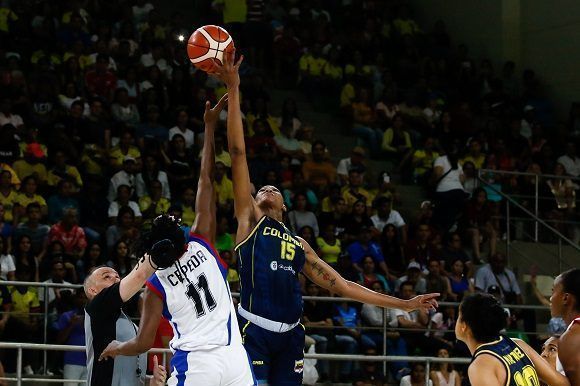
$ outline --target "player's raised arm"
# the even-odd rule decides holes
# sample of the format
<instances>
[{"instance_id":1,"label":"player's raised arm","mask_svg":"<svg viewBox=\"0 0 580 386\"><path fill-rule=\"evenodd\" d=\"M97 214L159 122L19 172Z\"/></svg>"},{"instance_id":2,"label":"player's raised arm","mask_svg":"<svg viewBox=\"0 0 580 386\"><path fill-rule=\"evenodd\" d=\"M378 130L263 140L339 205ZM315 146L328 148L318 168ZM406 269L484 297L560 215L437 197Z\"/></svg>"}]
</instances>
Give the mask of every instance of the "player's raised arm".
<instances>
[{"instance_id":1,"label":"player's raised arm","mask_svg":"<svg viewBox=\"0 0 580 386\"><path fill-rule=\"evenodd\" d=\"M228 95L227 133L229 153L232 159L232 173L234 193L234 199L235 215L241 229L249 229L253 220L254 208L254 202L251 192L251 186L248 166L247 162L243 128L241 116L239 87L240 81L238 70L243 59L243 55L235 64L235 52L228 54L224 54L224 64L221 66L216 64L214 74L226 84ZM237 237L240 238L240 230Z\"/></svg>"},{"instance_id":2,"label":"player's raised arm","mask_svg":"<svg viewBox=\"0 0 580 386\"><path fill-rule=\"evenodd\" d=\"M216 226L216 196L213 183L214 179L215 155L214 133L219 117L220 113L227 102L228 94L225 94L213 109L208 100L206 103L204 116L205 130L200 173L198 184L195 208L197 214L192 227L192 232L203 236L213 244L215 240Z\"/></svg>"},{"instance_id":3,"label":"player's raised arm","mask_svg":"<svg viewBox=\"0 0 580 386\"><path fill-rule=\"evenodd\" d=\"M401 309L407 311L418 309L423 309L428 310L437 307L437 303L436 298L441 294L437 293L416 296L409 300L404 300L375 292L356 283L346 280L337 272L319 257L316 253L304 239L299 238L304 247L306 255L306 262L302 272L311 280L318 285L326 289L343 297L354 299L363 303L372 304L380 307Z\"/></svg>"},{"instance_id":4,"label":"player's raised arm","mask_svg":"<svg viewBox=\"0 0 580 386\"><path fill-rule=\"evenodd\" d=\"M109 358L113 358L119 355L126 356L136 356L149 350L153 345L156 333L162 313L163 307L163 302L161 298L147 287L144 293L142 314L138 331L136 337L125 342L121 342L114 340L107 346L98 359L103 360Z\"/></svg>"}]
</instances>

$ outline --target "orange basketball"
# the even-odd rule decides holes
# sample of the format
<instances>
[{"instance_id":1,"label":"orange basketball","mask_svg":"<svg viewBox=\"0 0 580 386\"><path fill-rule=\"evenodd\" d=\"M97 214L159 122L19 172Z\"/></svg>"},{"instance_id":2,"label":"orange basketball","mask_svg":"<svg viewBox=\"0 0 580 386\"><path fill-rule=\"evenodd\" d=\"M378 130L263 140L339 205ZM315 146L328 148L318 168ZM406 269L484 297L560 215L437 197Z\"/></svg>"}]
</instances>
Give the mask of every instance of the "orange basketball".
<instances>
[{"instance_id":1,"label":"orange basketball","mask_svg":"<svg viewBox=\"0 0 580 386\"><path fill-rule=\"evenodd\" d=\"M219 64L223 64L223 58L224 52L231 52L234 48L234 43L232 38L228 32L221 27L214 25L206 25L197 29L189 38L187 48L187 52L191 62L197 67L206 72L211 72L216 61Z\"/></svg>"}]
</instances>

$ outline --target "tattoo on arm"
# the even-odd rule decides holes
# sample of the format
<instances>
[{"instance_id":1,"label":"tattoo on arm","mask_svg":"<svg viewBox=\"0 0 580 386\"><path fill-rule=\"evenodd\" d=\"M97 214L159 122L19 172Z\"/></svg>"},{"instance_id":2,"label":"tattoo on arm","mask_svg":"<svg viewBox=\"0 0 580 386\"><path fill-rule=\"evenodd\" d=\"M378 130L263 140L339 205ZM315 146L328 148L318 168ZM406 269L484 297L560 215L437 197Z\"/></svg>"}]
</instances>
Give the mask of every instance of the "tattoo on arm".
<instances>
[{"instance_id":1,"label":"tattoo on arm","mask_svg":"<svg viewBox=\"0 0 580 386\"><path fill-rule=\"evenodd\" d=\"M332 276L329 272L325 272L323 266L319 265L317 261L312 262L311 264L313 272L317 272L317 276L322 276L323 280L328 281L330 286L333 287L336 285L336 278L332 277Z\"/></svg>"}]
</instances>

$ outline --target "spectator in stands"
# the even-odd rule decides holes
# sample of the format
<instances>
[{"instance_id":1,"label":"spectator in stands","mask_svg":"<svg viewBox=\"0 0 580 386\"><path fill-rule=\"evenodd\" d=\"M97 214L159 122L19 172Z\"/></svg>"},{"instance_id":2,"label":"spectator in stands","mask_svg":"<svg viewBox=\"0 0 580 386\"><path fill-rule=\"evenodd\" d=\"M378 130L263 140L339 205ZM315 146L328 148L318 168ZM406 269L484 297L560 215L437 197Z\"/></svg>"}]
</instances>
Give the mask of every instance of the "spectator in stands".
<instances>
[{"instance_id":1,"label":"spectator in stands","mask_svg":"<svg viewBox=\"0 0 580 386\"><path fill-rule=\"evenodd\" d=\"M422 269L426 269L430 261L434 260L438 260L437 252L431 242L432 236L431 227L427 224L424 223L419 225L414 239L409 241L405 250L405 255L408 260L418 262Z\"/></svg>"},{"instance_id":2,"label":"spectator in stands","mask_svg":"<svg viewBox=\"0 0 580 386\"><path fill-rule=\"evenodd\" d=\"M111 251L110 258L106 265L114 269L118 272L121 277L123 277L129 273L132 269L130 252L128 242L122 239L115 243Z\"/></svg>"},{"instance_id":3,"label":"spectator in stands","mask_svg":"<svg viewBox=\"0 0 580 386\"><path fill-rule=\"evenodd\" d=\"M404 123L402 114L398 113L393 118L391 127L386 130L381 140L383 151L387 152L389 158L394 161L396 166L395 170L401 172L405 172L413 154L413 146L409 132L404 129Z\"/></svg>"},{"instance_id":4,"label":"spectator in stands","mask_svg":"<svg viewBox=\"0 0 580 386\"><path fill-rule=\"evenodd\" d=\"M461 377L459 373L454 369L454 365L447 362L437 363L436 369L431 373L431 378L434 378L434 384L441 386L461 386ZM445 348L440 348L437 353L437 357L442 358L449 358L450 356L449 349Z\"/></svg>"},{"instance_id":5,"label":"spectator in stands","mask_svg":"<svg viewBox=\"0 0 580 386\"><path fill-rule=\"evenodd\" d=\"M134 138L133 131L129 129L126 129L121 132L119 139L118 145L112 148L109 155L110 165L112 169L117 171L122 169L124 167L124 163L126 159L133 159L137 164L141 162L141 154L138 148L134 144Z\"/></svg>"},{"instance_id":6,"label":"spectator in stands","mask_svg":"<svg viewBox=\"0 0 580 386\"><path fill-rule=\"evenodd\" d=\"M362 264L365 256L371 256L375 263L379 267L379 271L387 275L389 274L389 272L383 255L379 245L376 242L372 241L372 236L371 229L365 226L362 226L358 235L358 239L347 248L347 251L350 256L353 266L358 272L363 272Z\"/></svg>"},{"instance_id":7,"label":"spectator in stands","mask_svg":"<svg viewBox=\"0 0 580 386\"><path fill-rule=\"evenodd\" d=\"M161 214L166 213L171 205L170 201L166 198L162 196L162 192L163 188L161 182L156 180L154 180L149 183L149 194L139 197L139 209L142 214L142 216L146 221L154 218ZM118 203L120 201L114 201Z\"/></svg>"},{"instance_id":8,"label":"spectator in stands","mask_svg":"<svg viewBox=\"0 0 580 386\"><path fill-rule=\"evenodd\" d=\"M307 198L305 194L301 193L297 193L294 199L293 210L288 213L288 216L290 227L294 232L296 232L305 226L309 226L313 229L314 233L314 237L318 237L319 233L319 229L318 222L314 213L308 209L308 205Z\"/></svg>"},{"instance_id":9,"label":"spectator in stands","mask_svg":"<svg viewBox=\"0 0 580 386\"><path fill-rule=\"evenodd\" d=\"M22 180L21 189L20 193L17 200L19 213L19 221L23 222L27 221L26 210L27 206L32 203L38 204L41 210L42 216L46 216L48 212L47 204L45 200L41 195L37 194L37 190L38 186L36 178L31 175L26 177Z\"/></svg>"},{"instance_id":10,"label":"spectator in stands","mask_svg":"<svg viewBox=\"0 0 580 386\"><path fill-rule=\"evenodd\" d=\"M119 211L117 218L116 224L109 226L106 231L106 243L109 251L110 251L117 242L121 239L136 240L139 235L139 231L136 226L134 213L132 209L128 207L121 207Z\"/></svg>"},{"instance_id":11,"label":"spectator in stands","mask_svg":"<svg viewBox=\"0 0 580 386\"><path fill-rule=\"evenodd\" d=\"M195 209L195 203L196 193L192 187L185 187L182 192L180 204L182 212L182 216L181 217L183 225L192 226L196 216Z\"/></svg>"},{"instance_id":12,"label":"spectator in stands","mask_svg":"<svg viewBox=\"0 0 580 386\"><path fill-rule=\"evenodd\" d=\"M406 274L398 279L395 283L394 293L399 293L401 298L403 298L403 284L408 283L412 285L413 292L420 293L418 294L426 293L426 288L427 284L425 279L421 275L421 268L420 264L412 260L408 265L406 270Z\"/></svg>"},{"instance_id":13,"label":"spectator in stands","mask_svg":"<svg viewBox=\"0 0 580 386\"><path fill-rule=\"evenodd\" d=\"M79 280L81 282L83 282L86 276L94 268L100 265L102 265L104 260L101 245L97 242L93 242L88 244L83 262L84 271L78 272Z\"/></svg>"},{"instance_id":14,"label":"spectator in stands","mask_svg":"<svg viewBox=\"0 0 580 386\"><path fill-rule=\"evenodd\" d=\"M48 287L46 288L38 288L38 294L39 300L42 310L47 310L49 314L45 315L48 319L48 325L52 331L53 324L58 318L58 314L70 300L73 291L69 288ZM51 261L51 271L50 278L42 283L71 285L71 283L65 280L66 270L64 260L56 258ZM74 267L69 265L72 269L74 273Z\"/></svg>"},{"instance_id":15,"label":"spectator in stands","mask_svg":"<svg viewBox=\"0 0 580 386\"><path fill-rule=\"evenodd\" d=\"M411 312L395 309L394 312L394 321L390 324L394 327L419 330L424 330L427 326L429 319L427 312L424 310L416 310ZM401 336L405 341L411 353L411 348L417 349L418 348L424 349L428 344L428 340L425 336L423 331L410 331L406 330L400 332ZM413 283L406 281L401 284L400 289L400 297L405 300L410 299L416 295Z\"/></svg>"},{"instance_id":16,"label":"spectator in stands","mask_svg":"<svg viewBox=\"0 0 580 386\"><path fill-rule=\"evenodd\" d=\"M577 177L580 176L580 159L577 155L576 146L575 142L570 140L566 144L566 150L564 155L560 156L557 160L557 162L563 165L565 169L567 174L573 177Z\"/></svg>"},{"instance_id":17,"label":"spectator in stands","mask_svg":"<svg viewBox=\"0 0 580 386\"><path fill-rule=\"evenodd\" d=\"M24 269L28 270L33 280L38 282L40 277L39 268L39 261L37 256L33 253L31 245L31 240L28 236L24 235L16 240L15 247L14 256L14 260L16 267L16 276L18 280L18 271Z\"/></svg>"},{"instance_id":18,"label":"spectator in stands","mask_svg":"<svg viewBox=\"0 0 580 386\"><path fill-rule=\"evenodd\" d=\"M333 312L331 303L312 300L305 300L303 316L305 326L308 330L308 335L317 342L315 348L317 353L327 353L328 342L332 335L332 331L333 323L332 318ZM306 284L306 294L309 296L322 296L320 287L309 281ZM320 380L324 380L329 374L329 365L328 361L318 361L318 368L320 375Z\"/></svg>"},{"instance_id":19,"label":"spectator in stands","mask_svg":"<svg viewBox=\"0 0 580 386\"><path fill-rule=\"evenodd\" d=\"M359 369L356 369L353 375L354 382L353 383L354 386L363 386L368 385L379 386L383 386L384 384L385 377L381 367L378 362L372 361L363 361ZM377 355L377 349L372 348L368 348L364 351L364 355L371 356Z\"/></svg>"},{"instance_id":20,"label":"spectator in stands","mask_svg":"<svg viewBox=\"0 0 580 386\"><path fill-rule=\"evenodd\" d=\"M440 293L440 299L443 301L447 300L451 293L451 289L448 278L442 275L441 272L440 261L434 259L429 261L427 266L429 273L425 276L426 284L426 293Z\"/></svg>"},{"instance_id":21,"label":"spectator in stands","mask_svg":"<svg viewBox=\"0 0 580 386\"><path fill-rule=\"evenodd\" d=\"M195 136L193 131L188 128L189 124L189 117L188 113L186 109L181 108L176 111L176 125L169 130L168 141L172 140L174 135L179 134L183 136L185 140L186 148L190 149L194 146L195 142Z\"/></svg>"},{"instance_id":22,"label":"spectator in stands","mask_svg":"<svg viewBox=\"0 0 580 386\"><path fill-rule=\"evenodd\" d=\"M170 142L166 153L161 147L161 152L169 179L172 192L174 191L179 187L192 181L195 175L193 163L194 158L191 149L187 150L185 143L185 138L180 134L175 134Z\"/></svg>"},{"instance_id":23,"label":"spectator in stands","mask_svg":"<svg viewBox=\"0 0 580 386\"><path fill-rule=\"evenodd\" d=\"M10 253L7 243L7 238L0 236L0 280L5 280L14 281L16 268L14 258Z\"/></svg>"},{"instance_id":24,"label":"spectator in stands","mask_svg":"<svg viewBox=\"0 0 580 386\"><path fill-rule=\"evenodd\" d=\"M340 160L338 164L336 172L337 172L341 185L347 185L349 178L349 171L354 168L363 171L366 169L365 163L365 159L366 153L363 147L357 146L352 149L351 156Z\"/></svg>"},{"instance_id":25,"label":"spectator in stands","mask_svg":"<svg viewBox=\"0 0 580 386\"><path fill-rule=\"evenodd\" d=\"M40 326L39 321L40 304L36 288L28 286L19 285L11 288L10 292L12 303L12 311L8 320L4 336L9 341L25 343L35 343L39 341ZM30 375L34 374L34 370L38 368L38 353L33 350L24 350L22 364L23 374ZM16 277L18 281L29 282L34 280L34 274L30 267L22 266L16 270Z\"/></svg>"},{"instance_id":26,"label":"spectator in stands","mask_svg":"<svg viewBox=\"0 0 580 386\"><path fill-rule=\"evenodd\" d=\"M359 272L359 278L358 283L370 289L375 282L380 282L383 288L386 293L391 293L390 287L385 277L376 271L376 266L374 260L372 256L365 256L362 260L362 272Z\"/></svg>"},{"instance_id":27,"label":"spectator in stands","mask_svg":"<svg viewBox=\"0 0 580 386\"><path fill-rule=\"evenodd\" d=\"M345 237L345 231L347 227L347 223L348 219L347 211L348 209L343 198L339 197L331 208L333 210L329 212L324 212L318 216L322 228L329 224L335 225L336 229L336 235L341 242L341 246L344 241Z\"/></svg>"},{"instance_id":28,"label":"spectator in stands","mask_svg":"<svg viewBox=\"0 0 580 386\"><path fill-rule=\"evenodd\" d=\"M318 207L319 200L315 192L311 189L309 187L301 171L296 171L293 175L292 183L288 188L283 190L284 202L288 209L292 209L294 204L297 193L301 193L306 195L309 207L315 208Z\"/></svg>"},{"instance_id":29,"label":"spectator in stands","mask_svg":"<svg viewBox=\"0 0 580 386\"><path fill-rule=\"evenodd\" d=\"M320 141L315 141L312 145L312 154L311 159L303 163L302 168L303 174L305 179L316 191L320 192L324 191L327 186L335 183L336 177L336 169L332 163L326 159L326 146L324 142Z\"/></svg>"},{"instance_id":30,"label":"spectator in stands","mask_svg":"<svg viewBox=\"0 0 580 386\"><path fill-rule=\"evenodd\" d=\"M474 285L476 290L486 292L487 292L490 286L498 286L501 291L501 297L506 304L522 304L523 300L518 282L513 272L506 268L506 258L502 253L497 253L490 256L489 263L479 268L475 276L475 281Z\"/></svg>"},{"instance_id":31,"label":"spectator in stands","mask_svg":"<svg viewBox=\"0 0 580 386\"><path fill-rule=\"evenodd\" d=\"M15 219L18 215L18 194L13 185L12 180L12 172L0 168L0 203L3 207L4 211L3 216L0 220L9 223L13 223Z\"/></svg>"},{"instance_id":32,"label":"spectator in stands","mask_svg":"<svg viewBox=\"0 0 580 386\"><path fill-rule=\"evenodd\" d=\"M143 170L136 176L135 185L136 193L137 197L141 197L146 194L147 194L150 188L150 184L154 181L159 181L162 186L162 196L170 201L171 197L171 194L168 177L165 171L161 170L157 159L152 155L147 155L144 157ZM130 176L133 173L129 173Z\"/></svg>"},{"instance_id":33,"label":"spectator in stands","mask_svg":"<svg viewBox=\"0 0 580 386\"><path fill-rule=\"evenodd\" d=\"M112 104L111 109L111 114L113 118L116 122L122 122L128 125L133 126L137 125L140 121L140 117L138 109L135 104L130 102L129 95L127 89L123 88L118 88L115 93L115 103Z\"/></svg>"},{"instance_id":34,"label":"spectator in stands","mask_svg":"<svg viewBox=\"0 0 580 386\"><path fill-rule=\"evenodd\" d=\"M138 204L134 201L130 200L132 193L132 189L130 186L122 184L117 187L117 194L115 200L110 203L108 210L108 215L110 223L114 223L119 213L120 208L127 206L131 208L135 216L135 222L140 223L142 215Z\"/></svg>"},{"instance_id":35,"label":"spectator in stands","mask_svg":"<svg viewBox=\"0 0 580 386\"><path fill-rule=\"evenodd\" d=\"M147 105L146 112L145 122L137 126L136 131L136 136L138 139L139 147L143 149L148 142L157 142L157 144L163 144L166 142L168 135L168 128L159 122L161 112L159 106L155 105ZM184 142L183 145L185 149L185 139L181 136Z\"/></svg>"},{"instance_id":36,"label":"spectator in stands","mask_svg":"<svg viewBox=\"0 0 580 386\"><path fill-rule=\"evenodd\" d=\"M380 232L382 232L385 226L389 224L394 225L401 236L401 240L404 244L407 239L407 226L404 220L398 211L392 209L392 200L387 197L380 197L375 200L375 206L377 213L370 218L374 227Z\"/></svg>"},{"instance_id":37,"label":"spectator in stands","mask_svg":"<svg viewBox=\"0 0 580 386\"><path fill-rule=\"evenodd\" d=\"M4 209L2 204L0 204L0 237L2 237L6 239L6 246L5 246L7 251L11 251L12 249L12 236L14 232L14 227L10 224L2 220L4 213Z\"/></svg>"},{"instance_id":38,"label":"spectator in stands","mask_svg":"<svg viewBox=\"0 0 580 386\"><path fill-rule=\"evenodd\" d=\"M73 298L73 309L65 312L60 315L54 326L58 333L57 340L58 344L74 345L81 346L85 345L84 314L84 310L87 300L83 289L77 289ZM79 352L64 352L64 361L63 378L66 380L78 380L83 379L87 376L86 361L86 353L83 351ZM67 385L80 385L77 383L68 381Z\"/></svg>"},{"instance_id":39,"label":"spectator in stands","mask_svg":"<svg viewBox=\"0 0 580 386\"><path fill-rule=\"evenodd\" d=\"M96 62L95 69L87 72L85 78L85 82L89 95L95 97L95 96L103 98L109 101L113 100L114 91L117 87L117 77L108 69L110 60L108 55L104 54L99 54L96 58Z\"/></svg>"},{"instance_id":40,"label":"spectator in stands","mask_svg":"<svg viewBox=\"0 0 580 386\"><path fill-rule=\"evenodd\" d=\"M471 139L469 143L469 151L466 156L462 160L462 165L467 162L471 162L475 167L475 169L479 169L483 168L486 159L486 155L482 151L482 146L479 140L475 139Z\"/></svg>"},{"instance_id":41,"label":"spectator in stands","mask_svg":"<svg viewBox=\"0 0 580 386\"><path fill-rule=\"evenodd\" d=\"M353 119L353 124L352 131L356 136L365 141L366 145L370 150L372 155L377 155L380 149L380 145L383 141L383 133L380 129L374 128L376 117L370 102L369 90L363 88L359 90L357 100L351 104Z\"/></svg>"},{"instance_id":42,"label":"spectator in stands","mask_svg":"<svg viewBox=\"0 0 580 386\"><path fill-rule=\"evenodd\" d=\"M435 138L429 136L424 139L423 147L418 149L413 152L412 161L414 181L422 185L427 184L432 173L434 161L440 156L438 151L435 150Z\"/></svg>"},{"instance_id":43,"label":"spectator in stands","mask_svg":"<svg viewBox=\"0 0 580 386\"><path fill-rule=\"evenodd\" d=\"M216 162L215 166L214 175L214 188L216 192L217 196L217 203L219 210L225 213L231 213L233 209L233 202L234 198L233 185L231 179L229 179L226 173L226 166L221 162Z\"/></svg>"},{"instance_id":44,"label":"spectator in stands","mask_svg":"<svg viewBox=\"0 0 580 386\"><path fill-rule=\"evenodd\" d=\"M368 208L372 207L372 194L363 187L364 182L364 178L363 171L357 168L351 168L349 171L349 177L348 184L342 188L342 194L345 200L348 207L353 208L356 201L363 201Z\"/></svg>"},{"instance_id":45,"label":"spectator in stands","mask_svg":"<svg viewBox=\"0 0 580 386\"><path fill-rule=\"evenodd\" d=\"M464 213L462 228L466 230L466 235L472 241L473 257L475 261L479 261L481 257L480 246L481 239L487 240L489 244L489 251L490 255L494 255L496 251L497 236L497 232L494 227L491 220L492 210L488 202L486 191L482 188L477 188L473 193L472 197L468 204Z\"/></svg>"},{"instance_id":46,"label":"spectator in stands","mask_svg":"<svg viewBox=\"0 0 580 386\"><path fill-rule=\"evenodd\" d=\"M392 275L399 276L403 275L407 265L404 256L401 240L398 229L392 224L388 224L384 228L381 234L380 243L383 254L386 258L386 263L389 269L389 271Z\"/></svg>"},{"instance_id":47,"label":"spectator in stands","mask_svg":"<svg viewBox=\"0 0 580 386\"><path fill-rule=\"evenodd\" d=\"M278 152L289 156L294 160L303 160L305 156L300 143L294 136L292 127L289 122L283 122L283 123L280 129L281 133L278 135L274 136L274 140L277 146Z\"/></svg>"},{"instance_id":48,"label":"spectator in stands","mask_svg":"<svg viewBox=\"0 0 580 386\"><path fill-rule=\"evenodd\" d=\"M320 236L316 240L319 247L319 256L327 263L334 266L337 262L339 256L341 252L341 241L337 237L337 229L335 223L329 222L322 225L322 230Z\"/></svg>"},{"instance_id":49,"label":"spectator in stands","mask_svg":"<svg viewBox=\"0 0 580 386\"><path fill-rule=\"evenodd\" d=\"M215 246L218 252L227 251L233 251L235 246L234 238L230 232L230 226L227 215L220 214L222 215L218 215L217 224L216 239Z\"/></svg>"},{"instance_id":50,"label":"spectator in stands","mask_svg":"<svg viewBox=\"0 0 580 386\"><path fill-rule=\"evenodd\" d=\"M352 209L352 213L346 216L345 240L349 243L357 238L363 228L373 229L373 223L367 215L366 206L364 201L358 200L353 204Z\"/></svg>"},{"instance_id":51,"label":"spectator in stands","mask_svg":"<svg viewBox=\"0 0 580 386\"><path fill-rule=\"evenodd\" d=\"M364 347L373 347L374 343L371 339L360 331L360 318L357 309L345 301L338 303L335 307L335 315L333 318L335 325L342 327L335 336L336 343L342 353L351 354L356 354L359 350L359 342ZM349 361L344 361L340 366L340 381L351 379L353 367L353 362Z\"/></svg>"},{"instance_id":52,"label":"spectator in stands","mask_svg":"<svg viewBox=\"0 0 580 386\"><path fill-rule=\"evenodd\" d=\"M472 162L468 161L462 164L462 169L464 174L464 178L463 185L465 193L471 198L474 191L480 183L476 176L476 170L475 166Z\"/></svg>"},{"instance_id":53,"label":"spectator in stands","mask_svg":"<svg viewBox=\"0 0 580 386\"><path fill-rule=\"evenodd\" d=\"M84 255L87 242L84 230L78 225L78 210L76 209L70 208L65 210L61 221L52 226L49 232L49 242L59 241L63 244L65 253L73 257L75 262L82 258Z\"/></svg>"},{"instance_id":54,"label":"spectator in stands","mask_svg":"<svg viewBox=\"0 0 580 386\"><path fill-rule=\"evenodd\" d=\"M67 157L63 150L57 150L54 155L53 160L54 166L48 171L47 180L47 184L52 187L56 187L62 179L68 179L75 182L77 189L82 187L83 183L82 178L77 168L74 166L67 164Z\"/></svg>"},{"instance_id":55,"label":"spectator in stands","mask_svg":"<svg viewBox=\"0 0 580 386\"><path fill-rule=\"evenodd\" d=\"M446 150L446 154L436 159L434 163L433 178L432 176L435 193L435 207L433 215L433 223L438 225L440 231L444 233L448 231L455 222L461 208L458 204L463 202L465 196L465 192L462 184L464 177L462 169L458 162L458 151L456 147L452 147Z\"/></svg>"},{"instance_id":56,"label":"spectator in stands","mask_svg":"<svg viewBox=\"0 0 580 386\"><path fill-rule=\"evenodd\" d=\"M1 99L0 108L0 128L8 124L13 126L17 129L21 129L24 125L24 122L21 116L13 112L13 105L12 101L9 97L5 97Z\"/></svg>"},{"instance_id":57,"label":"spectator in stands","mask_svg":"<svg viewBox=\"0 0 580 386\"><path fill-rule=\"evenodd\" d=\"M125 186L129 188L130 192L129 197L133 195L133 191L136 187L136 182L137 178L136 174L137 170L137 164L135 159L129 156L126 156L123 161L123 169L113 175L110 180L109 185L108 191L107 198L112 204L115 200L118 195L119 189L121 186Z\"/></svg>"}]
</instances>

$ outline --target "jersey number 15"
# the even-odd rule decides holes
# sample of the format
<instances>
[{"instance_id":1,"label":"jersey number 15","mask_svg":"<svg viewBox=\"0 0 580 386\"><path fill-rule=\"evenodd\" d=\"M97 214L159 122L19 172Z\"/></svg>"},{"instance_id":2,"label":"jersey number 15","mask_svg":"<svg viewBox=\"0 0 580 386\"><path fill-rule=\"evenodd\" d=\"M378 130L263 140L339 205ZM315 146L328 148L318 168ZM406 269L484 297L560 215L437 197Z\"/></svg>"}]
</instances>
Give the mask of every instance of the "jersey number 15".
<instances>
[{"instance_id":1,"label":"jersey number 15","mask_svg":"<svg viewBox=\"0 0 580 386\"><path fill-rule=\"evenodd\" d=\"M289 260L291 261L294 259L295 255L295 245L286 241L282 241L281 244L281 259L285 260Z\"/></svg>"}]
</instances>

